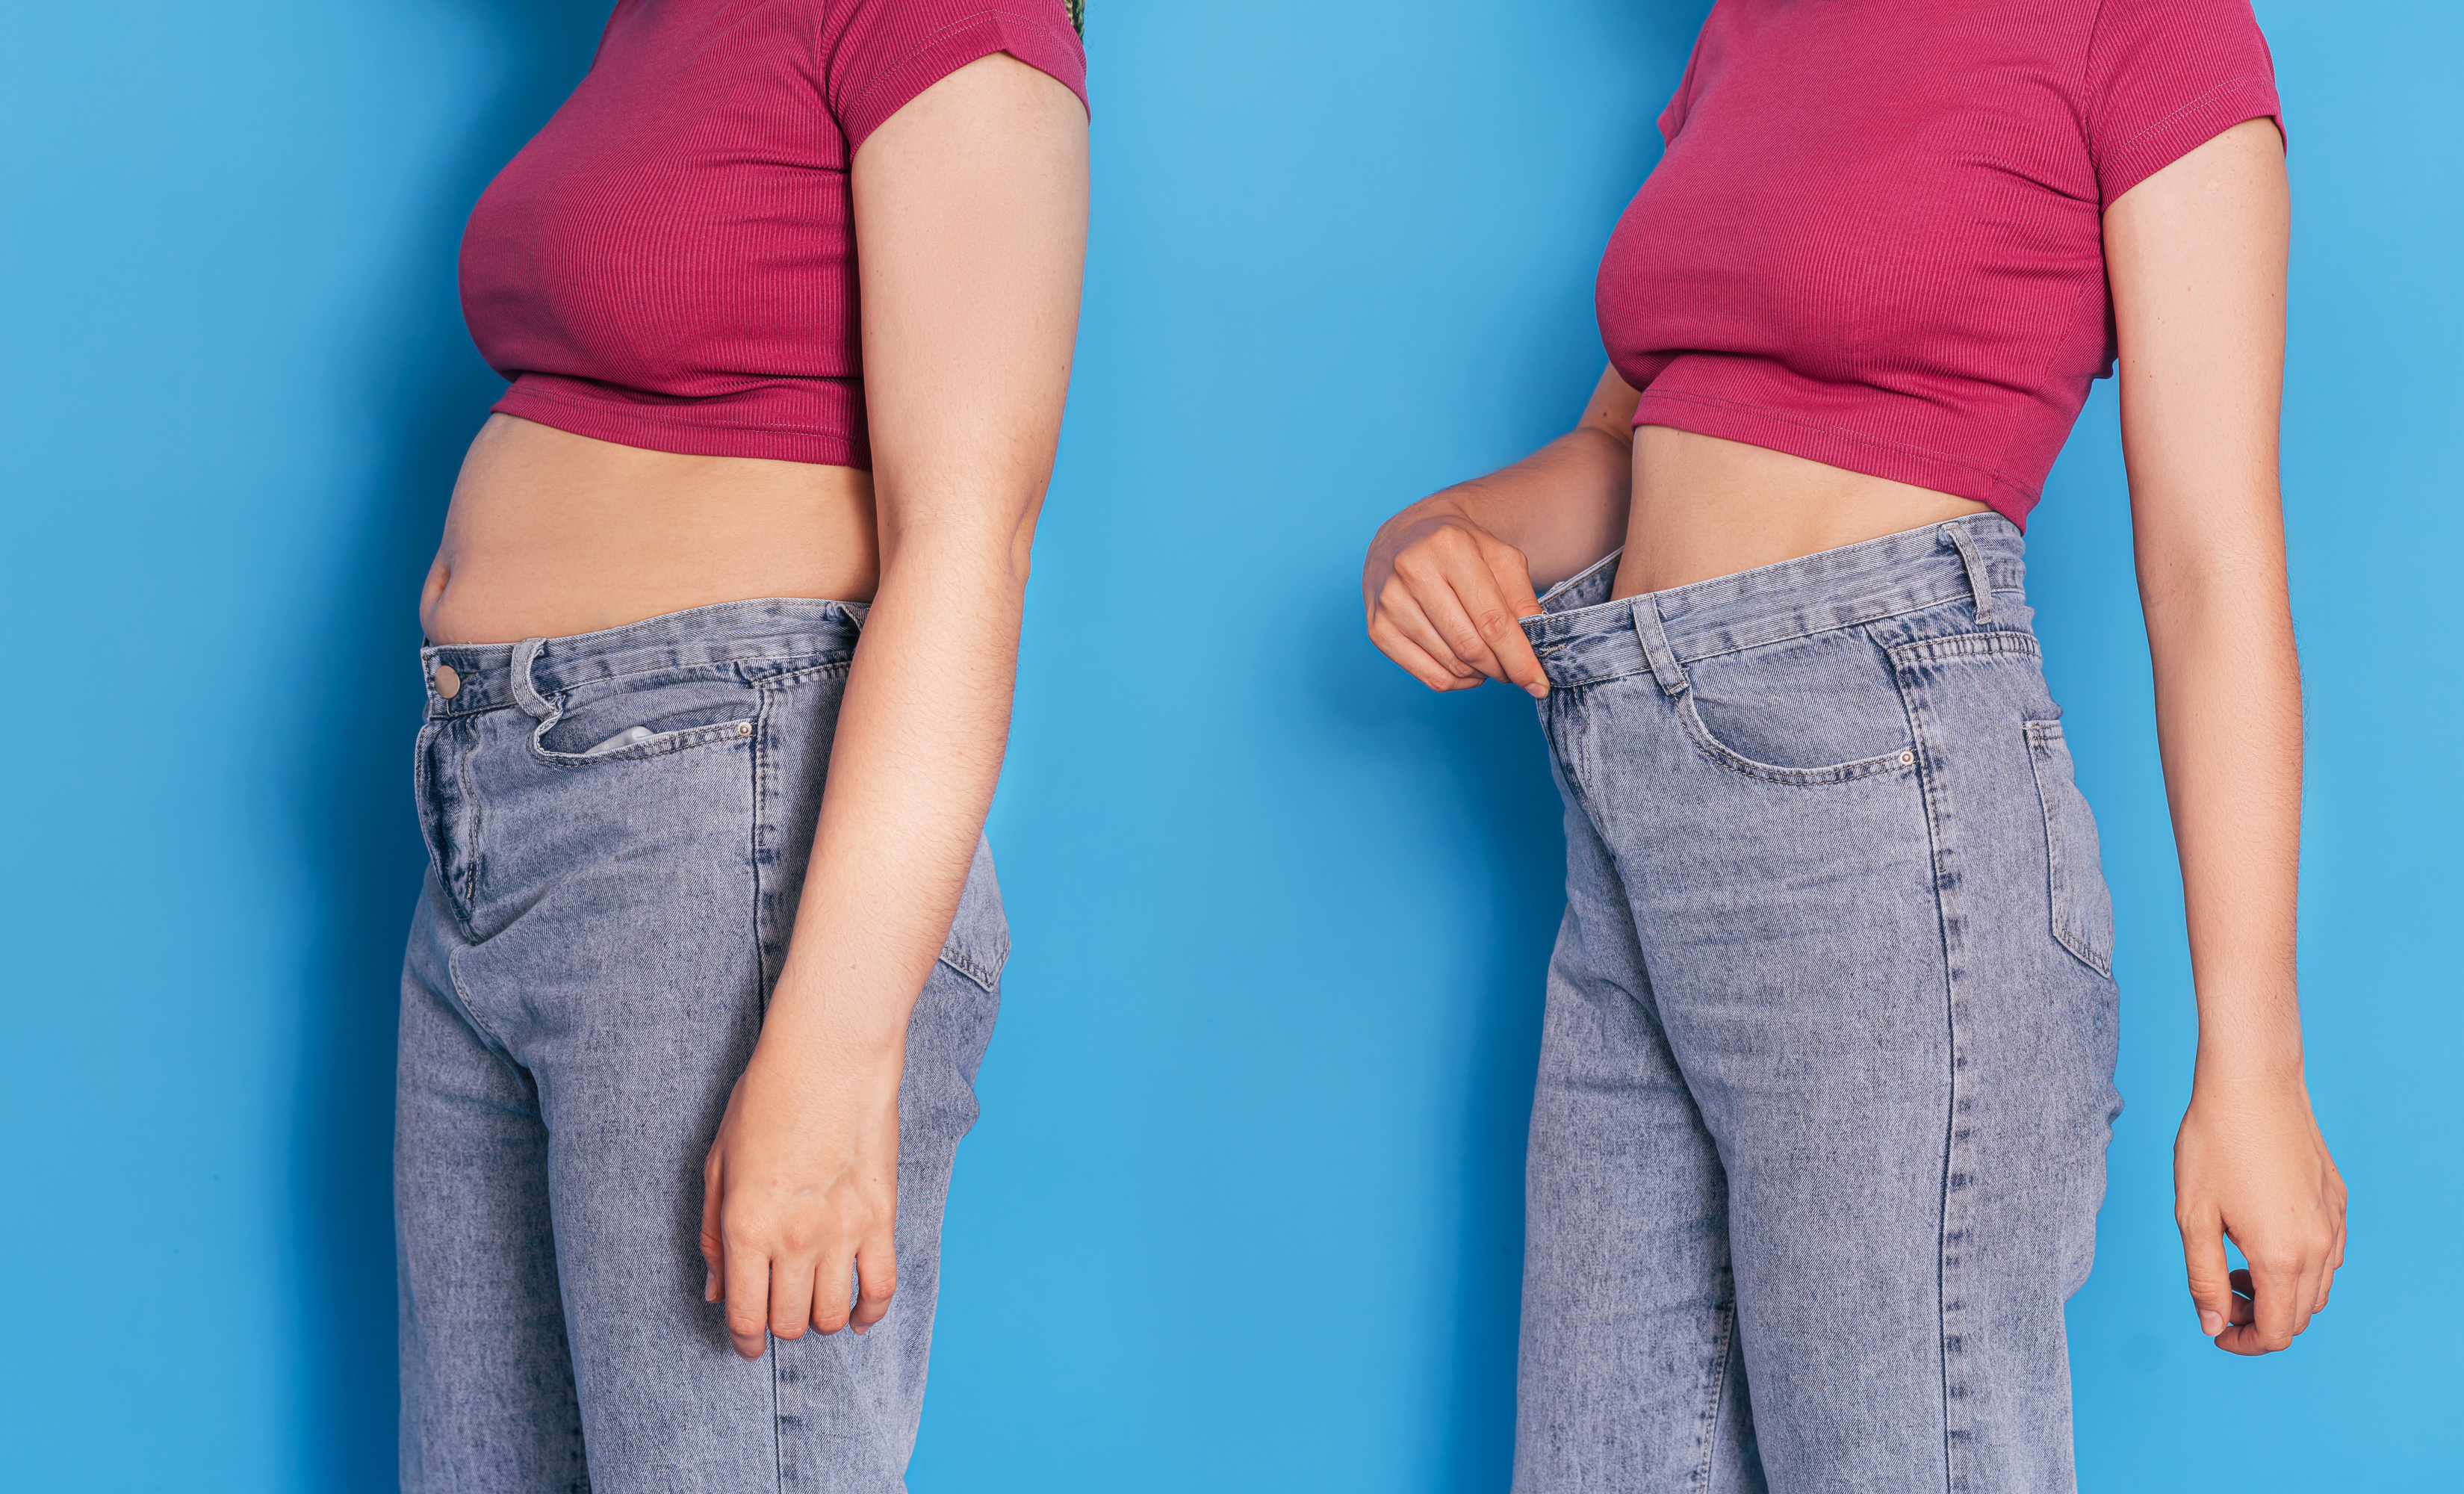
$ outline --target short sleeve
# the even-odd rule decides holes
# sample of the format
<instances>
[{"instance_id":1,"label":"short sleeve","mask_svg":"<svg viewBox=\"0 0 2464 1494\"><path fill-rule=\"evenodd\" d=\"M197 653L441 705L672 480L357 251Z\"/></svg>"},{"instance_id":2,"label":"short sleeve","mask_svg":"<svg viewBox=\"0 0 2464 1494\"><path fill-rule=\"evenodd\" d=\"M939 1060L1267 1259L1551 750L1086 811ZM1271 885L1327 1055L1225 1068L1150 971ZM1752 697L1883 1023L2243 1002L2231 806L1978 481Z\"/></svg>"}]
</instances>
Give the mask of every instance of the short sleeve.
<instances>
[{"instance_id":1,"label":"short sleeve","mask_svg":"<svg viewBox=\"0 0 2464 1494\"><path fill-rule=\"evenodd\" d=\"M1703 30L1698 35L1678 88L1657 121L1664 143L1673 143L1681 131L1690 111L1695 84L1711 21L1707 17Z\"/></svg>"},{"instance_id":2,"label":"short sleeve","mask_svg":"<svg viewBox=\"0 0 2464 1494\"><path fill-rule=\"evenodd\" d=\"M2085 116L2102 206L2109 207L2132 187L2199 145L2249 119L2268 118L2283 129L2270 52L2247 0L2103 0L2091 39L2084 88Z\"/></svg>"},{"instance_id":3,"label":"short sleeve","mask_svg":"<svg viewBox=\"0 0 2464 1494\"><path fill-rule=\"evenodd\" d=\"M958 68L996 53L1005 53L1064 83L1086 104L1086 55L1063 0L1000 0L996 8L979 0L826 0L820 44L828 103L846 138L849 159L868 137L913 99Z\"/></svg>"}]
</instances>

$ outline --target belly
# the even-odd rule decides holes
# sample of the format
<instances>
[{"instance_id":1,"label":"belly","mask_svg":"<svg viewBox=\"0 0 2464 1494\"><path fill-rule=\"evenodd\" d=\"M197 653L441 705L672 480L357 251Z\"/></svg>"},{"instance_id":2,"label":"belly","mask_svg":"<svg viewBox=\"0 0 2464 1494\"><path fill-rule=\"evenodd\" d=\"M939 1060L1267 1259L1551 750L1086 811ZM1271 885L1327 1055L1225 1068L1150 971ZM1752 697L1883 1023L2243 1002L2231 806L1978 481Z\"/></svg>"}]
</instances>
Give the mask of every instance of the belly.
<instances>
[{"instance_id":1,"label":"belly","mask_svg":"<svg viewBox=\"0 0 2464 1494\"><path fill-rule=\"evenodd\" d=\"M1619 598L1683 585L1988 510L1983 503L1845 470L1757 447L1662 427L1645 426L1636 429L1632 499L1614 596Z\"/></svg>"},{"instance_id":2,"label":"belly","mask_svg":"<svg viewBox=\"0 0 2464 1494\"><path fill-rule=\"evenodd\" d=\"M757 458L680 455L615 445L499 414L491 416L470 450L455 487L440 550L422 593L420 621L430 643L499 643L592 631L687 608L763 596L869 602L877 583L879 563L870 476L859 470Z\"/></svg>"}]
</instances>

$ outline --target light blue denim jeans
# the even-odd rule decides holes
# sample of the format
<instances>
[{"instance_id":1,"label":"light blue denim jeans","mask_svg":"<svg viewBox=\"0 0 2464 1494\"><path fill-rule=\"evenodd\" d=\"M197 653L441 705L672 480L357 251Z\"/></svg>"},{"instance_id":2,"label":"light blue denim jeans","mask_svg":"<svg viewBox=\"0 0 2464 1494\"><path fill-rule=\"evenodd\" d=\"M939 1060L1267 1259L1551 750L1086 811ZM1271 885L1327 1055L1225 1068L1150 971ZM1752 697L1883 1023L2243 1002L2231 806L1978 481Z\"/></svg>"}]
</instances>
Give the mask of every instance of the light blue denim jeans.
<instances>
[{"instance_id":1,"label":"light blue denim jeans","mask_svg":"<svg viewBox=\"0 0 2464 1494\"><path fill-rule=\"evenodd\" d=\"M917 1427L937 1282L937 1237L956 1148L978 1113L972 1085L994 1022L1007 935L990 859L981 846L947 944L913 1013L901 1095L897 1293L886 1319L864 1336L808 1334L748 1363L731 1352L720 1307L702 1302L702 1165L732 1088L751 1053L790 932L861 608L792 599L711 606L579 637L423 650L429 693L415 785L432 869L413 923L402 990L396 1156L402 1370L401 1483L419 1493L899 1491Z\"/></svg>"},{"instance_id":2,"label":"light blue denim jeans","mask_svg":"<svg viewBox=\"0 0 2464 1494\"><path fill-rule=\"evenodd\" d=\"M2074 1488L2063 1304L2087 1276L2116 1095L2111 907L2022 590L2021 538L2008 520L1981 515L1653 595L1609 602L1615 557L1551 592L1526 627L1555 688L1539 706L1566 806L1569 905L1552 962L1529 1155L1527 1252L1514 1487L1519 1494L1768 1490L1788 1494L2050 1494Z\"/></svg>"}]
</instances>

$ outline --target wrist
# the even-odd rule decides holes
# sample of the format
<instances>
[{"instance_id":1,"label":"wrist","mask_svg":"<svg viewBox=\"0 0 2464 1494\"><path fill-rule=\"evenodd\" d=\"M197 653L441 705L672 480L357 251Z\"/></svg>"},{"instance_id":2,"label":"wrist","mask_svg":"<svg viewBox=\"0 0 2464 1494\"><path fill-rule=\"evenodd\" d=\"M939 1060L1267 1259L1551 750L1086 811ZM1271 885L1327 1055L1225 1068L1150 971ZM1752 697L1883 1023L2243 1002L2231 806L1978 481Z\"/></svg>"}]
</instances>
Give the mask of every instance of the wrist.
<instances>
[{"instance_id":1,"label":"wrist","mask_svg":"<svg viewBox=\"0 0 2464 1494\"><path fill-rule=\"evenodd\" d=\"M2195 1060L2193 1077L2193 1099L2205 1094L2262 1097L2296 1094L2306 1101L2306 1081L2300 1053L2297 1044L2290 1053L2256 1054L2244 1052L2213 1053L2203 1047Z\"/></svg>"},{"instance_id":2,"label":"wrist","mask_svg":"<svg viewBox=\"0 0 2464 1494\"><path fill-rule=\"evenodd\" d=\"M753 1060L753 1066L781 1068L802 1074L827 1073L837 1084L896 1088L904 1068L905 1014L852 1012L799 996L782 979L768 1006Z\"/></svg>"}]
</instances>

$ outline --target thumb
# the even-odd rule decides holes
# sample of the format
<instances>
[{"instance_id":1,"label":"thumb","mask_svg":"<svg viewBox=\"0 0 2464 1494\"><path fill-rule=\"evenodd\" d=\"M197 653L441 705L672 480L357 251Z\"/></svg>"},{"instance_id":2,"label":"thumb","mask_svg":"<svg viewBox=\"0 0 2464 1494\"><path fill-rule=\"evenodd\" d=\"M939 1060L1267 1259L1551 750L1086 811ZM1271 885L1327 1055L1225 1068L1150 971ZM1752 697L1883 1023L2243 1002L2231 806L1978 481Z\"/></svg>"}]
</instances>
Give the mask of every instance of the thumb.
<instances>
[{"instance_id":1,"label":"thumb","mask_svg":"<svg viewBox=\"0 0 2464 1494\"><path fill-rule=\"evenodd\" d=\"M2212 1340L2222 1334L2231 1322L2232 1291L2229 1263L2223 1241L2220 1219L2184 1223L2183 1234L2189 1289L2198 1313L2202 1333Z\"/></svg>"}]
</instances>

